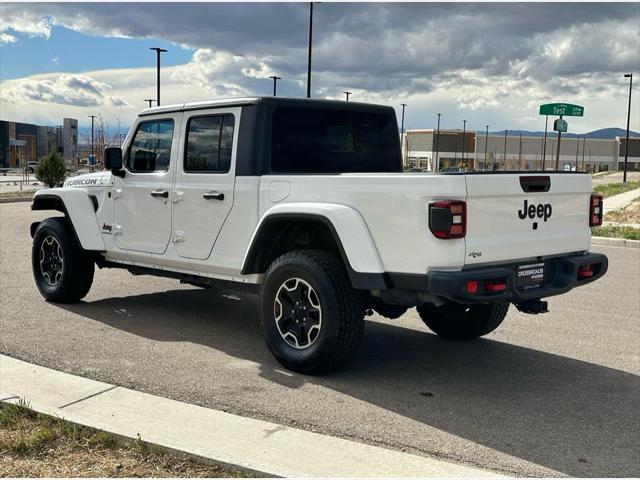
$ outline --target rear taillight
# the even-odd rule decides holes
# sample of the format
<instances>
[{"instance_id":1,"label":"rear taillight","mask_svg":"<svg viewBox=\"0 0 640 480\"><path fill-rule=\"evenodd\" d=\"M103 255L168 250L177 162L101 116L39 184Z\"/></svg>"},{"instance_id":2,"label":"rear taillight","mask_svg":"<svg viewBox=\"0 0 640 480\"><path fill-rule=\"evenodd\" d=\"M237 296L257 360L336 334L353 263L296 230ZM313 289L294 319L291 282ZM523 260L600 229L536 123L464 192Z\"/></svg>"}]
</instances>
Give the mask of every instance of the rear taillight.
<instances>
[{"instance_id":1,"label":"rear taillight","mask_svg":"<svg viewBox=\"0 0 640 480\"><path fill-rule=\"evenodd\" d=\"M434 201L429 204L429 228L436 238L447 239L463 238L466 233L466 202L457 200L455 201Z\"/></svg>"},{"instance_id":2,"label":"rear taillight","mask_svg":"<svg viewBox=\"0 0 640 480\"><path fill-rule=\"evenodd\" d=\"M582 279L591 278L594 274L594 270L592 265L586 265L579 267L579 268L577 272L577 277L580 281Z\"/></svg>"},{"instance_id":3,"label":"rear taillight","mask_svg":"<svg viewBox=\"0 0 640 480\"><path fill-rule=\"evenodd\" d=\"M603 197L600 195L592 194L590 198L589 223L590 226L599 226L602 224L603 210Z\"/></svg>"}]
</instances>

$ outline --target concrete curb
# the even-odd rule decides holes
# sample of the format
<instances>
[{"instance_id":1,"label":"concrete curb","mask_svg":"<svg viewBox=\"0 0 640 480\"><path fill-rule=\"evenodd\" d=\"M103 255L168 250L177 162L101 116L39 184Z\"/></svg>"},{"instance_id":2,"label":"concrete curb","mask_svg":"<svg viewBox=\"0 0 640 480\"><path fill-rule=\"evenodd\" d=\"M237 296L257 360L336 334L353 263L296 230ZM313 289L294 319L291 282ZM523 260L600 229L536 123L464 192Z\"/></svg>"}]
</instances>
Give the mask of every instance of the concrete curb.
<instances>
[{"instance_id":1,"label":"concrete curb","mask_svg":"<svg viewBox=\"0 0 640 480\"><path fill-rule=\"evenodd\" d=\"M634 248L640 248L640 240L632 240L620 238L610 237L597 237L593 236L591 240L592 240L592 245L611 246Z\"/></svg>"},{"instance_id":2,"label":"concrete curb","mask_svg":"<svg viewBox=\"0 0 640 480\"><path fill-rule=\"evenodd\" d=\"M14 197L10 196L4 197L0 196L0 204L3 203L8 203L25 202L29 202L33 200L33 196L19 196Z\"/></svg>"},{"instance_id":3,"label":"concrete curb","mask_svg":"<svg viewBox=\"0 0 640 480\"><path fill-rule=\"evenodd\" d=\"M270 476L297 477L501 477L496 473L486 470L373 446L201 407L100 382L61 372L0 355L0 372L2 380L0 402L14 403L21 399L28 401L32 409L42 413L63 418L71 422L102 430L126 438L135 439L139 435L142 440L156 446Z\"/></svg>"}]
</instances>

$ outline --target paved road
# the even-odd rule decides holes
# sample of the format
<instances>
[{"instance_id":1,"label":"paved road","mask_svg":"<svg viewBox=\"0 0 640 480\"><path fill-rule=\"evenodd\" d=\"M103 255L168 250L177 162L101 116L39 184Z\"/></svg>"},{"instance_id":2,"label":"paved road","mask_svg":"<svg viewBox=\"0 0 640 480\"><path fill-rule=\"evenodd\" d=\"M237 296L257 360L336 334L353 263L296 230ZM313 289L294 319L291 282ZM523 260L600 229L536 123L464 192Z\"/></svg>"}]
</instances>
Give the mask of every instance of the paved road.
<instances>
[{"instance_id":1,"label":"paved road","mask_svg":"<svg viewBox=\"0 0 640 480\"><path fill-rule=\"evenodd\" d=\"M27 361L183 401L425 455L432 455L522 475L640 476L640 304L640 250L599 247L611 260L610 272L603 280L566 295L550 299L551 313L536 317L511 311L502 327L485 339L463 344L448 343L429 333L412 310L396 322L374 318L368 322L364 340L349 369L324 377L309 377L285 372L272 358L258 333L255 299L246 296L236 301L217 292L182 286L170 280L134 276L119 270L97 271L93 289L84 302L67 306L48 304L41 299L31 279L28 225L46 214L29 210L27 203L0 205L0 275L1 352Z\"/></svg>"}]
</instances>

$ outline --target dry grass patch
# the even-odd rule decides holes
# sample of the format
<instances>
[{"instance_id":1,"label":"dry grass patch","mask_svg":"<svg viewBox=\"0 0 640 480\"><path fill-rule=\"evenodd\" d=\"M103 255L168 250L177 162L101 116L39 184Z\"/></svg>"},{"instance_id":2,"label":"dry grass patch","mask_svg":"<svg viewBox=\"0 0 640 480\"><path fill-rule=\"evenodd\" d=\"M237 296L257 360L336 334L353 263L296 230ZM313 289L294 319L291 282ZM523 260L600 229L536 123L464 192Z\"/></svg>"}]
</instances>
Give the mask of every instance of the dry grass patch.
<instances>
[{"instance_id":1,"label":"dry grass patch","mask_svg":"<svg viewBox=\"0 0 640 480\"><path fill-rule=\"evenodd\" d=\"M39 414L29 409L25 402L17 405L2 405L0 409L0 477L246 477L251 475L218 465L199 463L193 460L167 454L155 449L139 439L125 442L107 433L69 423L63 420Z\"/></svg>"},{"instance_id":2,"label":"dry grass patch","mask_svg":"<svg viewBox=\"0 0 640 480\"><path fill-rule=\"evenodd\" d=\"M631 224L640 224L640 198L638 198L625 208L607 213L604 218L605 221L611 222Z\"/></svg>"}]
</instances>

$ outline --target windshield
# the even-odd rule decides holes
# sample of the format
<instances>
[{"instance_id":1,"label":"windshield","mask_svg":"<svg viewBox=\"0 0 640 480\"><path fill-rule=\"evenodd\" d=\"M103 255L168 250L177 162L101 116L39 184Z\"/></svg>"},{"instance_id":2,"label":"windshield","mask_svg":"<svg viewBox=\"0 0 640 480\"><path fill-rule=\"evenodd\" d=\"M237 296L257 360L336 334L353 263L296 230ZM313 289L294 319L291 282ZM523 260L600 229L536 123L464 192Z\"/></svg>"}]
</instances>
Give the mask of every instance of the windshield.
<instances>
[{"instance_id":1,"label":"windshield","mask_svg":"<svg viewBox=\"0 0 640 480\"><path fill-rule=\"evenodd\" d=\"M391 115L364 112L321 109L280 108L275 111L273 121L271 160L271 171L275 173L337 173L360 172L402 172L402 165L398 133L394 119Z\"/></svg>"}]
</instances>

